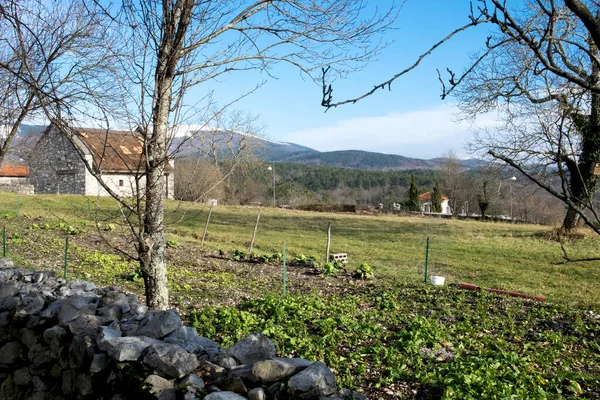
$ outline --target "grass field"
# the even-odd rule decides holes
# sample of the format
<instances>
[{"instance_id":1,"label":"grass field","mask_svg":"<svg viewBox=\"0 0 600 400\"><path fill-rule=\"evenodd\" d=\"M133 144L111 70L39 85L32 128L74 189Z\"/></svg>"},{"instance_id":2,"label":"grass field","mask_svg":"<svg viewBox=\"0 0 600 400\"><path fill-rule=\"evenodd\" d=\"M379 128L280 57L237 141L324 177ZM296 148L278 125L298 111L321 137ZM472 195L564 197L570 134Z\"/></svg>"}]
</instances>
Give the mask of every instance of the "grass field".
<instances>
[{"instance_id":1,"label":"grass field","mask_svg":"<svg viewBox=\"0 0 600 400\"><path fill-rule=\"evenodd\" d=\"M600 262L562 263L560 243L553 239L552 227L448 220L400 216L323 214L275 209L219 206L213 210L204 250L199 247L209 207L169 202L167 237L178 245L168 249L170 301L199 332L227 345L252 332L261 331L274 340L281 355L323 360L333 368L341 385L362 390L372 398L448 399L505 398L600 398ZM62 271L65 240L69 236L68 279L84 278L101 285L114 285L140 295L144 292L134 263L123 258L100 237L100 233L126 252L132 248L114 216L119 211L110 199L89 199L79 196L20 196L0 193L0 217L6 230L7 254L18 266ZM375 280L369 281L354 280L349 272L326 277L313 268L291 266L288 270L288 296L281 297L282 264L235 261L230 257L235 250L247 252L258 211L261 215L255 247L255 254L278 253L285 241L291 261L296 254L313 255L324 260L327 222L332 221L332 252L348 252L350 271L364 262L374 266ZM468 291L450 287L436 288L422 284L426 237L430 238L431 273L446 276L450 283L460 281L549 297L545 303ZM571 258L599 256L600 239L584 232L564 244ZM114 222L116 228L97 231L97 220L103 228Z\"/></svg>"},{"instance_id":2,"label":"grass field","mask_svg":"<svg viewBox=\"0 0 600 400\"><path fill-rule=\"evenodd\" d=\"M449 282L462 281L490 287L546 296L550 299L571 305L600 307L600 262L584 262L561 264L562 254L559 242L551 239L551 227L544 226L433 219L418 217L328 214L264 208L218 206L213 210L204 249L230 252L236 249L247 251L258 211L261 215L254 251L258 254L278 252L285 241L289 255L299 254L314 255L321 259L325 257L327 221L332 221L332 252L348 252L350 269L366 262L374 267L376 275L389 277L404 282L417 282L423 279L426 237L430 238L430 269L433 274L446 276ZM32 218L42 217L79 226L93 227L95 215L105 218L105 210L117 210L110 199L93 199L89 205L86 198L78 196L40 196L28 197L3 194L0 198L0 215L27 215ZM196 247L200 243L209 208L202 204L181 204L173 202L168 204L168 237L182 244ZM580 239L566 241L565 246L572 258L597 257L600 253L600 238L584 234Z\"/></svg>"}]
</instances>

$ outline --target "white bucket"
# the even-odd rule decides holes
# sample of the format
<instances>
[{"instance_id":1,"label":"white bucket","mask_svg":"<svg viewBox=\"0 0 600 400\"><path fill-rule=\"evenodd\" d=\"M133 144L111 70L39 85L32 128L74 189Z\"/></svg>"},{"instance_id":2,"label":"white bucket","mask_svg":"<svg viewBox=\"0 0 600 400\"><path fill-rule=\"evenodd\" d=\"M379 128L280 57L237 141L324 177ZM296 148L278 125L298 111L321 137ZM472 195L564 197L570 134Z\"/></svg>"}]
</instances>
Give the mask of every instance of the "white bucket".
<instances>
[{"instance_id":1,"label":"white bucket","mask_svg":"<svg viewBox=\"0 0 600 400\"><path fill-rule=\"evenodd\" d=\"M445 281L445 277L439 276L430 276L430 281L432 285L441 286L443 286Z\"/></svg>"}]
</instances>

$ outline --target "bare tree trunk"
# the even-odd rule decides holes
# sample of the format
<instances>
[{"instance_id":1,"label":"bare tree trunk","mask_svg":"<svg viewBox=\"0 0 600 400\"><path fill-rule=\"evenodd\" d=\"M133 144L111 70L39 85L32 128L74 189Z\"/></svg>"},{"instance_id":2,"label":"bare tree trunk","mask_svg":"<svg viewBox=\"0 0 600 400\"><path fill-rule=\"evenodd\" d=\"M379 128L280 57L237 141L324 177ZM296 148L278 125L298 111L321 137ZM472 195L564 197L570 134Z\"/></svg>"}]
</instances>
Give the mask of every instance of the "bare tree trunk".
<instances>
[{"instance_id":1,"label":"bare tree trunk","mask_svg":"<svg viewBox=\"0 0 600 400\"><path fill-rule=\"evenodd\" d=\"M149 186L146 191L146 203L144 221L143 243L140 244L140 257L142 270L145 284L146 298L146 303L150 309L167 309L169 302L167 283L166 259L165 255L166 249L166 243L164 231L164 191L163 166L161 164L147 173L147 183Z\"/></svg>"}]
</instances>

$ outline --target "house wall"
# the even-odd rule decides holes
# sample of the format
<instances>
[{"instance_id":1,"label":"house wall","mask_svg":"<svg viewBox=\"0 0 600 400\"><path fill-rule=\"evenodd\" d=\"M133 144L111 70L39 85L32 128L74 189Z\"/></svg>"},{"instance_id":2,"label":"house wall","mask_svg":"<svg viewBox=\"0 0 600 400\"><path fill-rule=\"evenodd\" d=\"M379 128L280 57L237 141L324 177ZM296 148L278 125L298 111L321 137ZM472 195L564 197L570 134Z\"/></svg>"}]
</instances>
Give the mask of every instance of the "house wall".
<instances>
[{"instance_id":1,"label":"house wall","mask_svg":"<svg viewBox=\"0 0 600 400\"><path fill-rule=\"evenodd\" d=\"M29 177L0 177L0 191L5 192L9 192L27 195L30 195L34 194L34 187L29 181Z\"/></svg>"},{"instance_id":2,"label":"house wall","mask_svg":"<svg viewBox=\"0 0 600 400\"><path fill-rule=\"evenodd\" d=\"M444 214L452 214L451 209L449 204L449 200L443 200L441 204L442 209L441 213Z\"/></svg>"},{"instance_id":3,"label":"house wall","mask_svg":"<svg viewBox=\"0 0 600 400\"><path fill-rule=\"evenodd\" d=\"M432 211L432 203L429 201L421 201L420 204L421 208L421 212L427 213L431 213ZM451 209L449 205L449 200L442 200L441 204L442 210L441 209L441 214L452 214Z\"/></svg>"},{"instance_id":4,"label":"house wall","mask_svg":"<svg viewBox=\"0 0 600 400\"><path fill-rule=\"evenodd\" d=\"M121 196L128 197L133 196L136 190L135 176L129 174L109 173L103 173L102 178L103 182L108 185L112 191ZM88 171L85 172L90 176L86 178L86 195L93 196L108 196L109 194L104 188ZM165 189L168 199L174 199L174 173L165 174ZM139 184L142 190L145 186L145 179L141 178Z\"/></svg>"},{"instance_id":5,"label":"house wall","mask_svg":"<svg viewBox=\"0 0 600 400\"><path fill-rule=\"evenodd\" d=\"M50 129L42 136L36 145L31 155L29 163L30 169L30 182L34 185L36 193L47 194L55 193L62 194L85 194L86 171L85 166L75 148L68 139L62 134L58 133L57 129Z\"/></svg>"}]
</instances>

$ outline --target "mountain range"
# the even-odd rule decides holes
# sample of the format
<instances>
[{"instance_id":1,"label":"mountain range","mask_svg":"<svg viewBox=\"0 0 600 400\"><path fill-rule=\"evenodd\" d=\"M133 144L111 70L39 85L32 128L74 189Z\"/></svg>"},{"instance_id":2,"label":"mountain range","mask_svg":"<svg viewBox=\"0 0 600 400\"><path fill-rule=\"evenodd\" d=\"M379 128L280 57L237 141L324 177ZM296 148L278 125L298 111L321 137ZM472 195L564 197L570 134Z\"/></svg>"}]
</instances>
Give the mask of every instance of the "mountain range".
<instances>
[{"instance_id":1,"label":"mountain range","mask_svg":"<svg viewBox=\"0 0 600 400\"><path fill-rule=\"evenodd\" d=\"M201 153L198 149L210 142L225 156L228 143L235 147L244 140L257 158L265 162L282 162L367 170L396 170L419 169L433 169L439 166L444 160L443 158L425 159L412 158L399 155L378 153L359 150L345 150L321 152L311 148L293 143L270 140L262 137L241 132L206 130L189 130L186 136L175 137L171 146L180 149L183 156L194 157ZM20 130L12 145L16 156L10 157L10 163L19 160L18 156L26 153L26 149L32 147L40 136L45 127L41 125L22 125ZM470 169L482 165L484 161L473 159L461 160L463 166Z\"/></svg>"}]
</instances>

